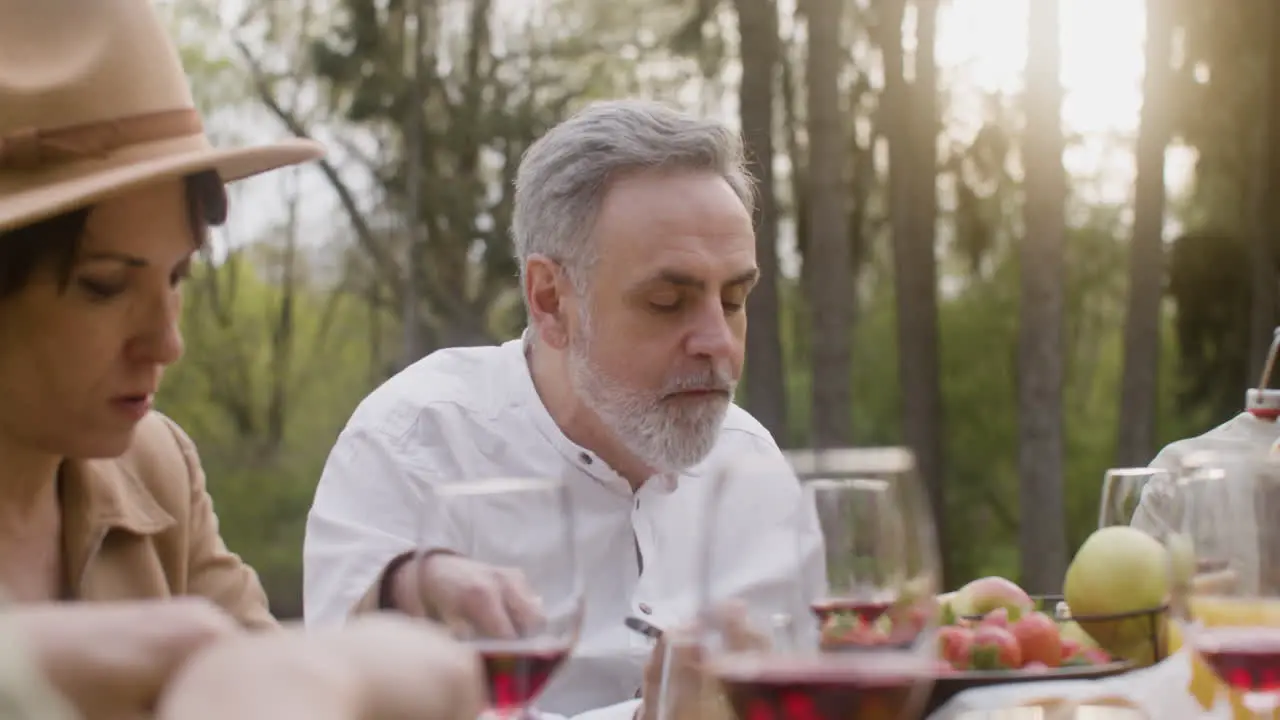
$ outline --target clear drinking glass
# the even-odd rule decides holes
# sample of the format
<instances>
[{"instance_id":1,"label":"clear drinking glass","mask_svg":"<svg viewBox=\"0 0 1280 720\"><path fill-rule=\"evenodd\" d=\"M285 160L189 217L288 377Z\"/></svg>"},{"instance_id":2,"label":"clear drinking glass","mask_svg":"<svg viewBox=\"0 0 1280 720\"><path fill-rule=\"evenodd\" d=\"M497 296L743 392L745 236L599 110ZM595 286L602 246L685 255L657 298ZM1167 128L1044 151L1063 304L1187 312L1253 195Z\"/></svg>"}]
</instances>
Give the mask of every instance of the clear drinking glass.
<instances>
[{"instance_id":1,"label":"clear drinking glass","mask_svg":"<svg viewBox=\"0 0 1280 720\"><path fill-rule=\"evenodd\" d=\"M1227 471L1220 465L1202 464L1178 480L1182 510L1179 530L1168 541L1175 590L1181 597L1171 604L1186 643L1226 686L1240 693L1244 706L1260 717L1270 717L1280 705L1280 576L1276 565L1280 524L1280 466L1273 461L1254 465L1234 463Z\"/></svg>"},{"instance_id":2,"label":"clear drinking glass","mask_svg":"<svg viewBox=\"0 0 1280 720\"><path fill-rule=\"evenodd\" d=\"M1158 509L1165 505L1164 499L1173 480L1172 474L1163 469L1147 467L1109 469L1105 474L1100 501L1098 528L1122 525L1133 525L1136 516L1140 525L1145 525L1149 519L1159 517Z\"/></svg>"},{"instance_id":3,"label":"clear drinking glass","mask_svg":"<svg viewBox=\"0 0 1280 720\"><path fill-rule=\"evenodd\" d=\"M940 581L937 544L929 507L910 452L900 448L868 448L791 453L791 467L729 465L716 480L723 485L711 497L756 497L777 507L792 507L788 522L776 527L742 528L733 503L713 499L707 513L708 536L702 566L702 623L708 666L738 718L778 720L833 720L854 717L912 717L921 710L936 667L936 595ZM744 562L774 570L775 586L736 586L731 580ZM801 477L799 493L793 484Z\"/></svg>"},{"instance_id":4,"label":"clear drinking glass","mask_svg":"<svg viewBox=\"0 0 1280 720\"><path fill-rule=\"evenodd\" d=\"M564 481L535 478L458 481L435 489L439 512L425 518L419 541L419 553L452 552L488 566L475 577L488 591L475 594L474 602L460 602L439 618L457 638L475 647L485 668L491 716L502 718L527 718L528 709L570 654L577 641L584 611L584 589L574 541L574 516L568 488ZM495 613L505 615L511 622L492 622Z\"/></svg>"}]
</instances>

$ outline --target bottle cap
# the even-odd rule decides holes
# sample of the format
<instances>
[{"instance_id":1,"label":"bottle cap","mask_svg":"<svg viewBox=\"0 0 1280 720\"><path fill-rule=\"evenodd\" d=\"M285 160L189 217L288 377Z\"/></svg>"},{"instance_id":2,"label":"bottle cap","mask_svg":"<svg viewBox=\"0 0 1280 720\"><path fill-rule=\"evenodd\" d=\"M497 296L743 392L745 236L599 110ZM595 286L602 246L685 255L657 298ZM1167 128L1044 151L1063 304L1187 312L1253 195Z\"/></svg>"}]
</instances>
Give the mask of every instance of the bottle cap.
<instances>
[{"instance_id":1,"label":"bottle cap","mask_svg":"<svg viewBox=\"0 0 1280 720\"><path fill-rule=\"evenodd\" d=\"M1246 392L1246 411L1259 418L1273 421L1280 417L1280 390L1252 388Z\"/></svg>"}]
</instances>

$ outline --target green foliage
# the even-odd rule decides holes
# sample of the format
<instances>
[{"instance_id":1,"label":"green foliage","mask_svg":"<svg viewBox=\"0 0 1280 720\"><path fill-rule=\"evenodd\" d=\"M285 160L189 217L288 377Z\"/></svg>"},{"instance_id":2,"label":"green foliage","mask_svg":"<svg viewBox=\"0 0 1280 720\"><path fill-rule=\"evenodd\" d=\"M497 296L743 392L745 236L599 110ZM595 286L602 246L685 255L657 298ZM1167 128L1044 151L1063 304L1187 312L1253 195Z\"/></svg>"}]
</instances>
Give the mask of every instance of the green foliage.
<instances>
[{"instance_id":1,"label":"green foliage","mask_svg":"<svg viewBox=\"0 0 1280 720\"><path fill-rule=\"evenodd\" d=\"M289 344L293 359L287 368L277 371L272 339L280 328L279 311L285 292L259 275L267 263L250 258L250 249L235 252L219 268L204 264L196 268L185 295L184 326L187 356L168 373L157 406L181 424L197 443L228 544L259 571L279 613L294 614L300 611L301 545L305 516L328 451L348 416L371 387L373 362L367 339L371 310L356 298L315 288L300 290L293 299L294 314ZM281 392L285 421L274 438L270 398Z\"/></svg>"},{"instance_id":2,"label":"green foliage","mask_svg":"<svg viewBox=\"0 0 1280 720\"><path fill-rule=\"evenodd\" d=\"M1258 200L1263 192L1265 161L1260 162L1268 131L1268 95L1268 49L1274 42L1269 3L1241 2L1206 3L1189 1L1175 3L1185 37L1175 96L1181 100L1173 121L1183 140L1198 152L1192 192L1177 205L1187 230L1174 243L1169 270L1169 292L1177 306L1176 349L1183 371L1176 390L1181 415L1201 413L1208 422L1220 422L1240 411L1251 364L1249 334L1251 308L1250 243L1262 219ZM1280 257L1280 233L1268 232L1274 257Z\"/></svg>"},{"instance_id":3,"label":"green foliage","mask_svg":"<svg viewBox=\"0 0 1280 720\"><path fill-rule=\"evenodd\" d=\"M687 96L695 78L732 48L722 35L725 3L547 0L518 29L481 0L429 27L425 50L431 59L421 85L425 131L413 137L406 127L411 91L406 59L404 0L334 0L318 17L282 21L265 39L303 42L299 76L282 85L305 88L322 106L306 118L371 142L371 156L352 151L371 181L370 236L391 260L374 260L366 245L312 250L342 256L342 278L357 278L366 298L309 270L309 261L267 241L239 250L217 266L200 265L188 288L184 319L188 353L167 377L159 404L197 440L228 543L260 571L278 612L295 615L300 610L301 542L307 509L332 442L356 404L385 378L400 354L399 299L391 297L402 280L410 166L423 168L421 267L416 268L430 347L512 337L524 322L508 235L515 166L528 144L575 107L596 97L635 93L668 99ZM991 573L1015 577L1018 565L1017 390L1018 278L1021 196L1016 174L1018 112L1009 97L987 97L979 130L942 151L941 185L956 187L955 206L942 208L940 327L948 538L959 582ZM1179 134L1201 152L1194 193L1176 206L1191 232L1173 247L1159 381L1159 432L1162 442L1198 433L1240 408L1247 267L1239 238L1245 237L1256 99L1262 76L1257 47L1237 40L1243 30L1261 24L1243 4L1182 2L1188 57L1180 71ZM1102 475L1114 461L1123 345L1128 225L1117 208L1093 207L1068 237L1065 511L1073 549L1094 527ZM853 427L858 445L902 442L893 271L883 227L883 182L876 178L860 211L867 238L853 337ZM215 45L195 40L220 26L217 18L190 0L173 0L175 27L202 108L234 109L244 104L244 78ZM805 445L811 433L808 311L799 279L780 280L781 325L791 432L783 444ZM855 121L874 117L876 89L869 87L857 97ZM876 49L862 40L850 53L864 63L847 81L869 69ZM793 220L804 199L783 194L783 211Z\"/></svg>"},{"instance_id":4,"label":"green foliage","mask_svg":"<svg viewBox=\"0 0 1280 720\"><path fill-rule=\"evenodd\" d=\"M940 297L940 316L949 533L946 540L962 581L992 573L1014 578L1018 568L1017 535L1018 522L1016 353L1019 307L1016 247L1003 243L989 247L984 262L989 270L956 283L957 289ZM1071 350L1064 399L1067 426L1065 484L1070 546L1075 549L1095 527L1102 475L1114 462L1121 367L1125 292L1125 229L1116 208L1095 208L1084 227L1073 229L1068 238L1068 346ZM901 443L895 307L886 257L877 257L868 271L854 341L854 415L857 443L863 446ZM784 351L787 361L793 446L806 443L809 424L809 374L804 305L794 282L782 285ZM1166 441L1205 429L1204 418L1195 412L1181 420L1170 391L1178 374L1177 362L1166 362L1161 371L1161 435Z\"/></svg>"},{"instance_id":5,"label":"green foliage","mask_svg":"<svg viewBox=\"0 0 1280 720\"><path fill-rule=\"evenodd\" d=\"M1195 233L1182 236L1175 243L1170 266L1169 290L1177 308L1177 349L1186 369L1178 394L1180 408L1206 407L1221 422L1242 409L1242 388L1252 359L1248 356L1251 289L1249 253L1243 242L1234 235Z\"/></svg>"}]
</instances>

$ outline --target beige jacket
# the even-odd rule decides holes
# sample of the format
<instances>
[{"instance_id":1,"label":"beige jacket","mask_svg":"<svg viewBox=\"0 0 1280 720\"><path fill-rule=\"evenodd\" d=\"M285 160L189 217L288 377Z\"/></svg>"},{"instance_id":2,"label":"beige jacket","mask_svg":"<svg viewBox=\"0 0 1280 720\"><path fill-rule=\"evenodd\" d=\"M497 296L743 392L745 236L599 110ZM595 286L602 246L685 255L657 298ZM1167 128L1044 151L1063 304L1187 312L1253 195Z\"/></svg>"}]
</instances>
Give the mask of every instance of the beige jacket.
<instances>
[{"instance_id":1,"label":"beige jacket","mask_svg":"<svg viewBox=\"0 0 1280 720\"><path fill-rule=\"evenodd\" d=\"M116 459L65 462L59 477L63 519L62 528L68 593L74 599L89 601L139 599L186 595L203 596L220 606L249 629L277 627L268 609L267 597L255 572L226 547L218 532L218 523L195 446L173 420L154 412L138 425L131 448Z\"/></svg>"}]
</instances>

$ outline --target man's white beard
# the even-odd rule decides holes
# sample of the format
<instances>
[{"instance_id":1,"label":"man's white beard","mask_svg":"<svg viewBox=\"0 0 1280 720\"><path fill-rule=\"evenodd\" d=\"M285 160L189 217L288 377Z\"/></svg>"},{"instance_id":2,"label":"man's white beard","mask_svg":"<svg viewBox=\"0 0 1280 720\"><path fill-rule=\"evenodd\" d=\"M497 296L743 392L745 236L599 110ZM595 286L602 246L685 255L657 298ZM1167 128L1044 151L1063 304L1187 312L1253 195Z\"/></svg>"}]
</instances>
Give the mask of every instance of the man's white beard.
<instances>
[{"instance_id":1,"label":"man's white beard","mask_svg":"<svg viewBox=\"0 0 1280 720\"><path fill-rule=\"evenodd\" d=\"M578 335L571 344L568 361L571 386L586 405L593 410L605 425L632 454L659 473L680 472L704 460L714 447L734 389L734 382L725 370L708 365L699 371L671 378L660 393L652 394L632 389L613 379L592 361L589 351L589 337ZM698 400L663 401L664 397L673 392L694 389L717 389L726 391L726 395L714 394ZM589 332L587 318L583 318L584 333Z\"/></svg>"}]
</instances>

